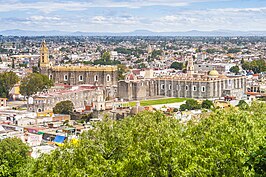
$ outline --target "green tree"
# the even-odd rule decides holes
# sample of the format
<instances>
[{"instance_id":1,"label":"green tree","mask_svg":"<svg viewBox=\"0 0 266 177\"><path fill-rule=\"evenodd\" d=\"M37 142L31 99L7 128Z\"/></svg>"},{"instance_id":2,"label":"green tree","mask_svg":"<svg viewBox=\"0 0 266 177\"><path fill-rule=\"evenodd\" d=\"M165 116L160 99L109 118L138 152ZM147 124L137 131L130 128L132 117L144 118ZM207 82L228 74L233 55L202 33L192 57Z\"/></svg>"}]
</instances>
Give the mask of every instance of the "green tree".
<instances>
[{"instance_id":1,"label":"green tree","mask_svg":"<svg viewBox=\"0 0 266 177\"><path fill-rule=\"evenodd\" d=\"M66 101L62 101L56 104L54 108L53 107L53 112L56 114L69 114L73 112L74 106L73 102L68 100Z\"/></svg>"},{"instance_id":2,"label":"green tree","mask_svg":"<svg viewBox=\"0 0 266 177\"><path fill-rule=\"evenodd\" d=\"M246 102L247 101L241 100L240 100L237 106L238 107L242 110L246 110L250 107L249 106Z\"/></svg>"},{"instance_id":3,"label":"green tree","mask_svg":"<svg viewBox=\"0 0 266 177\"><path fill-rule=\"evenodd\" d=\"M242 64L242 68L245 70L251 70L255 73L259 73L264 72L266 71L266 64L265 60L261 59L259 60L254 60L251 62L245 62Z\"/></svg>"},{"instance_id":4,"label":"green tree","mask_svg":"<svg viewBox=\"0 0 266 177\"><path fill-rule=\"evenodd\" d=\"M48 77L48 76L37 73L32 73L28 75L21 80L20 89L20 93L25 96L28 97L32 95L50 88L52 85L53 87L53 81L51 81ZM28 103L27 101L27 105L28 107Z\"/></svg>"},{"instance_id":5,"label":"green tree","mask_svg":"<svg viewBox=\"0 0 266 177\"><path fill-rule=\"evenodd\" d=\"M117 72L118 76L118 80L124 80L125 78L125 74L128 70L128 69L125 65L119 64L118 66L117 64L118 70L118 74Z\"/></svg>"},{"instance_id":6,"label":"green tree","mask_svg":"<svg viewBox=\"0 0 266 177\"><path fill-rule=\"evenodd\" d=\"M188 110L192 110L201 109L201 105L195 100L194 99L191 99L187 100L185 104L181 105L180 108L181 111Z\"/></svg>"},{"instance_id":7,"label":"green tree","mask_svg":"<svg viewBox=\"0 0 266 177\"><path fill-rule=\"evenodd\" d=\"M236 48L230 48L232 49L228 49L227 52L230 53L237 53L241 51L240 49Z\"/></svg>"},{"instance_id":8,"label":"green tree","mask_svg":"<svg viewBox=\"0 0 266 177\"><path fill-rule=\"evenodd\" d=\"M102 60L106 62L109 61L110 61L111 56L110 53L111 52L104 52L101 58Z\"/></svg>"},{"instance_id":9,"label":"green tree","mask_svg":"<svg viewBox=\"0 0 266 177\"><path fill-rule=\"evenodd\" d=\"M158 58L159 55L160 57L163 53L163 51L161 50L153 50L152 55L151 53L151 58Z\"/></svg>"},{"instance_id":10,"label":"green tree","mask_svg":"<svg viewBox=\"0 0 266 177\"><path fill-rule=\"evenodd\" d=\"M202 108L209 109L213 107L214 107L214 105L212 101L208 100L204 100L201 105Z\"/></svg>"},{"instance_id":11,"label":"green tree","mask_svg":"<svg viewBox=\"0 0 266 177\"><path fill-rule=\"evenodd\" d=\"M241 65L243 65L245 61L244 62L244 58L242 58L241 61Z\"/></svg>"},{"instance_id":12,"label":"green tree","mask_svg":"<svg viewBox=\"0 0 266 177\"><path fill-rule=\"evenodd\" d=\"M229 71L233 73L238 74L240 69L239 68L238 66L232 66Z\"/></svg>"},{"instance_id":13,"label":"green tree","mask_svg":"<svg viewBox=\"0 0 266 177\"><path fill-rule=\"evenodd\" d=\"M249 167L250 171L251 169L255 169L254 170L256 174L256 177L265 177L266 175L266 147L265 145L263 146L259 146L259 149L254 152L253 152L248 156L248 160L246 161L245 165Z\"/></svg>"},{"instance_id":14,"label":"green tree","mask_svg":"<svg viewBox=\"0 0 266 177\"><path fill-rule=\"evenodd\" d=\"M0 97L3 97L7 98L9 97L9 93L16 83L18 83L19 79L19 77L14 72L10 71L11 72L6 72L0 73Z\"/></svg>"},{"instance_id":15,"label":"green tree","mask_svg":"<svg viewBox=\"0 0 266 177\"><path fill-rule=\"evenodd\" d=\"M39 73L39 68L35 66L32 66L32 72L35 73Z\"/></svg>"},{"instance_id":16,"label":"green tree","mask_svg":"<svg viewBox=\"0 0 266 177\"><path fill-rule=\"evenodd\" d=\"M187 104L182 104L181 106L180 104L180 109L179 107L180 111L185 111L190 109L188 108Z\"/></svg>"},{"instance_id":17,"label":"green tree","mask_svg":"<svg viewBox=\"0 0 266 177\"><path fill-rule=\"evenodd\" d=\"M170 67L171 68L173 68L177 70L182 70L183 68L183 63L177 62L173 62Z\"/></svg>"},{"instance_id":18,"label":"green tree","mask_svg":"<svg viewBox=\"0 0 266 177\"><path fill-rule=\"evenodd\" d=\"M3 177L12 177L17 176L18 173L22 170L23 170L24 165L29 162L30 158L29 156L30 148L19 139L17 138L6 138L8 139L0 140L0 176Z\"/></svg>"},{"instance_id":19,"label":"green tree","mask_svg":"<svg viewBox=\"0 0 266 177\"><path fill-rule=\"evenodd\" d=\"M82 134L78 144L68 143L49 154L44 155L34 161L24 169L24 176L130 176L134 177L143 176L149 177L160 176L234 176L255 176L255 170L249 170L245 163L251 152L256 152L261 144L265 141L266 127L265 123L266 119L266 104L253 103L249 111L238 110L234 108L227 110L216 110L210 115L202 115L201 119L193 119L185 124L180 124L178 120L166 116L159 112L143 112L135 116L126 118L120 121L115 121L107 118L100 122L93 124L94 128L87 131Z\"/></svg>"}]
</instances>

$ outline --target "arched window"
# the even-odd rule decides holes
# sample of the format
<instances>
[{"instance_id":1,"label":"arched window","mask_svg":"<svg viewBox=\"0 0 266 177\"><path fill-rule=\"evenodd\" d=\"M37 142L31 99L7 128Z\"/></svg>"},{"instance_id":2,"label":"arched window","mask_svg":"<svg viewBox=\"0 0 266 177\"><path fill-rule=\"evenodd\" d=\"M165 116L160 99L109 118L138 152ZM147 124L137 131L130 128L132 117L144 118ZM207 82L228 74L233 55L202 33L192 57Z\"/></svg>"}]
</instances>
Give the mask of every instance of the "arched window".
<instances>
[{"instance_id":1,"label":"arched window","mask_svg":"<svg viewBox=\"0 0 266 177\"><path fill-rule=\"evenodd\" d=\"M64 81L67 81L68 79L68 75L64 75Z\"/></svg>"},{"instance_id":2,"label":"arched window","mask_svg":"<svg viewBox=\"0 0 266 177\"><path fill-rule=\"evenodd\" d=\"M81 75L79 75L79 81L83 81L83 76Z\"/></svg>"},{"instance_id":3,"label":"arched window","mask_svg":"<svg viewBox=\"0 0 266 177\"><path fill-rule=\"evenodd\" d=\"M201 91L204 92L205 92L205 86L202 86Z\"/></svg>"},{"instance_id":4,"label":"arched window","mask_svg":"<svg viewBox=\"0 0 266 177\"><path fill-rule=\"evenodd\" d=\"M197 91L197 88L194 84L193 89L193 91Z\"/></svg>"},{"instance_id":5,"label":"arched window","mask_svg":"<svg viewBox=\"0 0 266 177\"><path fill-rule=\"evenodd\" d=\"M109 82L111 81L111 78L109 74L106 76L106 81Z\"/></svg>"},{"instance_id":6,"label":"arched window","mask_svg":"<svg viewBox=\"0 0 266 177\"><path fill-rule=\"evenodd\" d=\"M94 77L94 81L98 81L98 76L96 74Z\"/></svg>"}]
</instances>

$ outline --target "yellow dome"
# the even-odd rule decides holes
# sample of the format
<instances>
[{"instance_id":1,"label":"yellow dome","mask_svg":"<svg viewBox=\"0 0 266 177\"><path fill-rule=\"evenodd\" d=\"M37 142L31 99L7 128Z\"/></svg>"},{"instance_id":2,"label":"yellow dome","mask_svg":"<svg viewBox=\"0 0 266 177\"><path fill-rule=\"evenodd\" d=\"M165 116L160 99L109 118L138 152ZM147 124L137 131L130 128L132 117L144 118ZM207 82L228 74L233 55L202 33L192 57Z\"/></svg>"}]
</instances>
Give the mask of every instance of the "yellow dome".
<instances>
[{"instance_id":1,"label":"yellow dome","mask_svg":"<svg viewBox=\"0 0 266 177\"><path fill-rule=\"evenodd\" d=\"M219 76L219 75L218 71L214 70L211 70L208 75L211 76Z\"/></svg>"}]
</instances>

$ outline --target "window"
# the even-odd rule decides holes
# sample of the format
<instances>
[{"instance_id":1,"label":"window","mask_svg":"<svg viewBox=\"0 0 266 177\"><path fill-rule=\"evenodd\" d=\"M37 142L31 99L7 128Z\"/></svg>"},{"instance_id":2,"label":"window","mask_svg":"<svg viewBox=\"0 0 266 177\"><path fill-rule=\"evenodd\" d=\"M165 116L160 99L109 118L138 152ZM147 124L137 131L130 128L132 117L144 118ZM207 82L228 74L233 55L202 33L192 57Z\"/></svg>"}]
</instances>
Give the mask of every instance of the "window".
<instances>
[{"instance_id":1,"label":"window","mask_svg":"<svg viewBox=\"0 0 266 177\"><path fill-rule=\"evenodd\" d=\"M205 86L202 86L201 89L202 92L205 92Z\"/></svg>"},{"instance_id":2,"label":"window","mask_svg":"<svg viewBox=\"0 0 266 177\"><path fill-rule=\"evenodd\" d=\"M96 74L94 77L94 81L98 81L98 76Z\"/></svg>"},{"instance_id":3,"label":"window","mask_svg":"<svg viewBox=\"0 0 266 177\"><path fill-rule=\"evenodd\" d=\"M186 92L187 91L188 91L189 88L187 84L185 87Z\"/></svg>"},{"instance_id":4,"label":"window","mask_svg":"<svg viewBox=\"0 0 266 177\"><path fill-rule=\"evenodd\" d=\"M106 77L106 81L109 82L111 81L111 79L110 75L107 75Z\"/></svg>"},{"instance_id":5,"label":"window","mask_svg":"<svg viewBox=\"0 0 266 177\"><path fill-rule=\"evenodd\" d=\"M172 88L172 85L170 83L169 85L169 90L173 89Z\"/></svg>"},{"instance_id":6,"label":"window","mask_svg":"<svg viewBox=\"0 0 266 177\"><path fill-rule=\"evenodd\" d=\"M68 79L68 75L64 75L64 81L67 81Z\"/></svg>"},{"instance_id":7,"label":"window","mask_svg":"<svg viewBox=\"0 0 266 177\"><path fill-rule=\"evenodd\" d=\"M193 91L197 91L197 88L194 84L193 89Z\"/></svg>"},{"instance_id":8,"label":"window","mask_svg":"<svg viewBox=\"0 0 266 177\"><path fill-rule=\"evenodd\" d=\"M51 79L52 81L53 76L51 73L49 76L50 81Z\"/></svg>"},{"instance_id":9,"label":"window","mask_svg":"<svg viewBox=\"0 0 266 177\"><path fill-rule=\"evenodd\" d=\"M79 77L79 81L83 81L83 76L81 74Z\"/></svg>"},{"instance_id":10,"label":"window","mask_svg":"<svg viewBox=\"0 0 266 177\"><path fill-rule=\"evenodd\" d=\"M164 89L165 85L164 87L164 84L161 84L161 89Z\"/></svg>"}]
</instances>

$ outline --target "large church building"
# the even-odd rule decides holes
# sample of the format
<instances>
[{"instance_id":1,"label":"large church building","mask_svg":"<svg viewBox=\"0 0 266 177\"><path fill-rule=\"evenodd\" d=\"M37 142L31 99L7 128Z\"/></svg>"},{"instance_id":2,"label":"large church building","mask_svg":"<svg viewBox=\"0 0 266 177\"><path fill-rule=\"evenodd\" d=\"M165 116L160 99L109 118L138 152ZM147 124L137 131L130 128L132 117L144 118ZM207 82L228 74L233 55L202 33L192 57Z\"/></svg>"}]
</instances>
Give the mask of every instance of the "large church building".
<instances>
[{"instance_id":1,"label":"large church building","mask_svg":"<svg viewBox=\"0 0 266 177\"><path fill-rule=\"evenodd\" d=\"M45 41L43 41L40 50L40 70L41 74L44 74L54 81L55 84L59 84L78 85L86 84L91 85L106 86L110 86L117 85L117 67L115 66L53 66L51 61L50 63L49 58L49 51L47 46L46 45Z\"/></svg>"},{"instance_id":2,"label":"large church building","mask_svg":"<svg viewBox=\"0 0 266 177\"><path fill-rule=\"evenodd\" d=\"M218 99L222 97L229 96L235 97L240 100L244 95L246 90L246 76L227 76L219 74L215 69L209 72L199 73L194 72L193 60L191 56L188 61L187 69L187 73L181 73L171 76L166 77L166 76L151 78L139 79L132 73L127 76L125 81L118 81L118 96L123 99L128 100L135 100L150 99L158 97L180 97L184 98L207 99Z\"/></svg>"}]
</instances>

